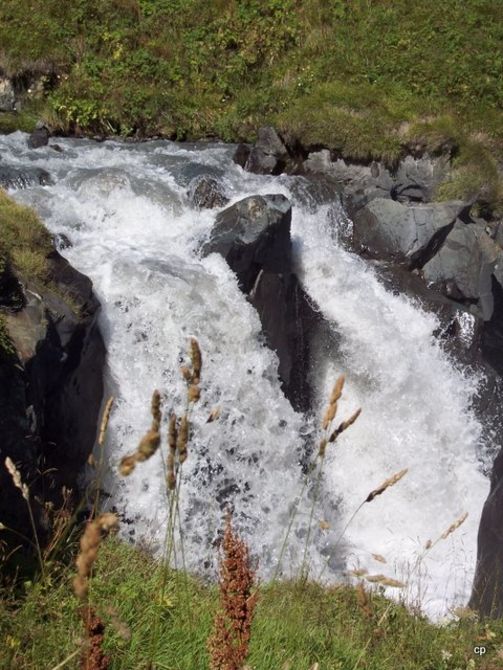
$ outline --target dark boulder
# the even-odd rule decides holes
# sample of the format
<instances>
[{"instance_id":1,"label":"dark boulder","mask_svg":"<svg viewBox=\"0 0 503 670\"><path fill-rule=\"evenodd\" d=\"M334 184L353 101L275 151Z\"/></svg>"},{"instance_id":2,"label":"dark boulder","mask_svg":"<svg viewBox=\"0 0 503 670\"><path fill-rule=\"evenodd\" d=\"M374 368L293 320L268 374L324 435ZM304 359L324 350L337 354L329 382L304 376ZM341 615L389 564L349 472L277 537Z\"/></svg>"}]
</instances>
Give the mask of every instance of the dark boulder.
<instances>
[{"instance_id":1,"label":"dark boulder","mask_svg":"<svg viewBox=\"0 0 503 670\"><path fill-rule=\"evenodd\" d=\"M501 253L501 249L493 241L480 224L466 224L458 219L436 253L422 268L424 277L427 282L439 288L449 297L461 301L475 304L484 320L488 321L493 316L494 300L492 290L492 276Z\"/></svg>"},{"instance_id":2,"label":"dark boulder","mask_svg":"<svg viewBox=\"0 0 503 670\"><path fill-rule=\"evenodd\" d=\"M29 148L36 149L47 145L49 141L50 134L48 129L42 122L38 122L36 128L30 135L27 141Z\"/></svg>"},{"instance_id":3,"label":"dark boulder","mask_svg":"<svg viewBox=\"0 0 503 670\"><path fill-rule=\"evenodd\" d=\"M243 144L239 144L237 147L233 156L233 161L237 164L244 168L249 157L251 149L250 145Z\"/></svg>"},{"instance_id":4,"label":"dark boulder","mask_svg":"<svg viewBox=\"0 0 503 670\"><path fill-rule=\"evenodd\" d=\"M275 129L271 127L263 127L258 130L258 137L250 152L243 169L253 173L262 174L278 175L285 171L290 161L290 156L287 147Z\"/></svg>"},{"instance_id":5,"label":"dark boulder","mask_svg":"<svg viewBox=\"0 0 503 670\"><path fill-rule=\"evenodd\" d=\"M503 448L496 459L492 471L490 492L483 509L478 536L478 553L475 577L469 607L479 612L482 616L496 618L503 618L503 471Z\"/></svg>"},{"instance_id":6,"label":"dark boulder","mask_svg":"<svg viewBox=\"0 0 503 670\"><path fill-rule=\"evenodd\" d=\"M311 392L308 381L311 355L311 344L319 319L318 313L313 309L292 269L292 249L290 233L291 217L291 204L283 195L266 195L247 198L226 209L218 215L209 240L203 247L203 255L215 252L220 253L235 273L240 287L258 312L267 344L277 353L279 361L278 373L286 396L296 411L306 411L310 408Z\"/></svg>"},{"instance_id":7,"label":"dark boulder","mask_svg":"<svg viewBox=\"0 0 503 670\"><path fill-rule=\"evenodd\" d=\"M426 204L408 205L389 199L375 198L357 212L354 218L353 237L353 245L355 249L373 258L405 262L414 267L420 266L449 232L457 218L466 210L467 205L460 201Z\"/></svg>"},{"instance_id":8,"label":"dark boulder","mask_svg":"<svg viewBox=\"0 0 503 670\"><path fill-rule=\"evenodd\" d=\"M218 214L209 240L203 247L203 255L215 252L220 253L226 260L232 270L236 273L240 287L246 294L251 291L260 271L286 274L291 272L291 241L290 236L291 214L291 204L284 195L267 195L265 196L253 196L242 200Z\"/></svg>"},{"instance_id":9,"label":"dark boulder","mask_svg":"<svg viewBox=\"0 0 503 670\"><path fill-rule=\"evenodd\" d=\"M22 189L34 185L44 185L52 183L52 179L49 173L45 169L34 167L20 167L0 166L0 187L7 189Z\"/></svg>"},{"instance_id":10,"label":"dark boulder","mask_svg":"<svg viewBox=\"0 0 503 670\"><path fill-rule=\"evenodd\" d=\"M0 520L7 526L30 537L32 533L25 506L4 467L5 457L10 457L20 470L23 479L29 487L39 535L43 543L49 524L46 504L60 505L64 487L76 490L77 478L93 447L103 391L102 379L105 357L105 348L97 324L99 304L93 293L91 281L73 268L54 249L47 257L48 274L46 282L42 283L20 275L11 269L4 269L10 280L0 285L5 297L6 291L17 300L2 304L0 327L0 486L3 492L0 498ZM3 538L18 542L6 532Z\"/></svg>"},{"instance_id":11,"label":"dark boulder","mask_svg":"<svg viewBox=\"0 0 503 670\"><path fill-rule=\"evenodd\" d=\"M230 200L225 196L221 183L216 179L208 175L200 175L192 180L187 193L190 204L197 209L209 208L208 209L224 207Z\"/></svg>"}]
</instances>

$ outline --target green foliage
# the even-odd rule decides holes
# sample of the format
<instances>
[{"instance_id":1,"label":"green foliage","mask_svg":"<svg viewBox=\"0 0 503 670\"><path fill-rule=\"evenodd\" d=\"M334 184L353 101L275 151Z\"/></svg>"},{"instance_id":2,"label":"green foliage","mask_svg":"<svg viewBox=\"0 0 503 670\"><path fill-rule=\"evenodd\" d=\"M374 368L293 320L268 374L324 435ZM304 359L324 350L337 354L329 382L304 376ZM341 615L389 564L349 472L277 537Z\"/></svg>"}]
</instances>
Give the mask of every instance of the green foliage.
<instances>
[{"instance_id":1,"label":"green foliage","mask_svg":"<svg viewBox=\"0 0 503 670\"><path fill-rule=\"evenodd\" d=\"M50 235L33 210L17 204L0 189L0 257L4 262L10 262L20 274L26 278L33 279L45 280L46 268L46 255L53 249Z\"/></svg>"},{"instance_id":2,"label":"green foliage","mask_svg":"<svg viewBox=\"0 0 503 670\"><path fill-rule=\"evenodd\" d=\"M501 8L496 0L424 0L420 2L373 0L153 0L75 0L71 12L58 0L4 0L0 7L0 66L11 73L35 70L60 73L59 84L49 97L48 121L60 131L147 136L159 134L179 140L216 136L228 141L252 140L257 127L269 122L307 146L327 146L344 157L359 160L383 159L391 164L413 146L458 156L451 179L442 187L439 197L482 195L494 210L501 207L501 184L493 170L503 153L503 77ZM0 114L0 130L11 130L13 123L28 128L23 118Z\"/></svg>"},{"instance_id":3,"label":"green foliage","mask_svg":"<svg viewBox=\"0 0 503 670\"><path fill-rule=\"evenodd\" d=\"M284 582L262 586L252 630L249 665L260 670L277 670L287 663L293 668L307 670L317 661L322 668L381 670L448 670L472 668L473 646L481 640L488 650L484 660L476 661L480 670L498 667L497 655L500 650L503 622L479 623L471 617L442 626L436 626L376 593L363 593L349 586L329 588L303 582ZM129 670L147 667L152 622L161 607L159 642L154 660L154 667L181 670L205 670L209 667L206 646L218 600L217 590L176 572L168 571L163 599L160 603L159 585L161 568L147 553L110 538L101 546L91 584L90 599L106 626L104 647L111 660L111 670ZM27 584L25 596L14 598L4 591L0 603L0 668L26 670L54 667L76 653L66 667L78 668L83 632L78 603L71 589L72 568L53 564L45 583Z\"/></svg>"}]
</instances>

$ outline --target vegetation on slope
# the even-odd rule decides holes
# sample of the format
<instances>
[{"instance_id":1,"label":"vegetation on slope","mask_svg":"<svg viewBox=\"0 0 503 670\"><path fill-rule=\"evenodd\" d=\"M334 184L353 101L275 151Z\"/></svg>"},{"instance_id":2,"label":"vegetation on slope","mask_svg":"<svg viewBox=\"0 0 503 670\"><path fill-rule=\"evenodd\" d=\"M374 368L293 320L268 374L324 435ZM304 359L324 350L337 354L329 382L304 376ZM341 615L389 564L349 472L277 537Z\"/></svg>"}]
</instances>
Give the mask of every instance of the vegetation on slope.
<instances>
[{"instance_id":1,"label":"vegetation on slope","mask_svg":"<svg viewBox=\"0 0 503 670\"><path fill-rule=\"evenodd\" d=\"M464 131L485 134L488 144L501 149L503 134L500 112L503 103L500 4L495 0L423 0L419 2L376 0L192 0L75 0L70 11L58 0L4 0L0 12L1 66L12 75L36 70L62 77L49 105L60 127L126 135L137 132L188 138L215 135L227 140L250 139L258 125L271 120L284 130L294 132L307 144L325 144L353 157L396 156L405 136L413 139L418 129L403 127L404 120L415 125L446 113Z\"/></svg>"},{"instance_id":2,"label":"vegetation on slope","mask_svg":"<svg viewBox=\"0 0 503 670\"><path fill-rule=\"evenodd\" d=\"M439 627L376 594L346 584L327 589L315 584L295 581L260 586L256 613L252 626L248 665L258 670L278 670L285 668L308 670L317 661L321 670L476 670L495 670L503 664L503 622L481 623L468 614L456 622ZM93 606L105 623L104 651L110 657L112 670L134 670L147 667L154 621L159 617L160 628L153 666L159 670L203 670L209 667L207 644L218 603L218 590L180 572L167 571L163 598L160 594L161 567L147 553L111 538L101 546L90 590ZM68 663L61 667L78 668L83 633L80 605L71 588L72 568L53 565L47 582L25 585L25 595L11 600L5 591L0 602L0 670L50 670L69 657ZM481 660L473 653L476 645L486 646L487 652Z\"/></svg>"},{"instance_id":3,"label":"vegetation on slope","mask_svg":"<svg viewBox=\"0 0 503 670\"><path fill-rule=\"evenodd\" d=\"M3 275L11 265L23 276L34 280L38 279L45 280L46 276L46 257L53 248L50 234L32 209L15 203L5 192L0 189L0 288Z\"/></svg>"}]
</instances>

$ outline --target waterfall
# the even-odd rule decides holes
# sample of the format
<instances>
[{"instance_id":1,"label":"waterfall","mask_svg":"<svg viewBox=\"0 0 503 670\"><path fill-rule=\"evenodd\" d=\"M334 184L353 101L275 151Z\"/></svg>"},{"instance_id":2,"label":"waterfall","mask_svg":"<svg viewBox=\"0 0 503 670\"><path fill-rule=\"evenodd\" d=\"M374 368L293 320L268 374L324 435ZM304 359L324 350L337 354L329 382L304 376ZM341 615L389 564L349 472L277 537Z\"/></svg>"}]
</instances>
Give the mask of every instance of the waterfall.
<instances>
[{"instance_id":1,"label":"waterfall","mask_svg":"<svg viewBox=\"0 0 503 670\"><path fill-rule=\"evenodd\" d=\"M186 358L188 337L196 336L203 352L202 398L193 415L194 432L184 470L180 502L186 565L192 570L213 574L215 567L215 542L226 504L232 502L237 526L257 557L264 580L274 574L292 512L297 508L282 564L282 575L293 576L300 570L313 499L315 507L309 552L310 576L331 583L360 570L401 580L405 589L387 589L437 619L468 600L475 564L478 521L489 486L482 472L486 444L472 405L479 383L477 376L450 359L434 336L439 321L408 298L386 290L370 265L346 249L343 243L349 225L335 192L302 177L267 177L248 174L232 162L233 146L218 144L179 144L163 141L134 144L58 138L59 148L28 149L23 133L0 137L1 161L13 167L41 168L51 174L53 183L10 190L16 200L34 206L52 233L65 236L72 243L61 251L76 268L91 277L102 305L101 324L108 352L107 388L116 398L106 449L105 505L120 511L125 535L158 551L164 536L167 508L161 453L139 466L127 480L116 473L120 458L133 450L149 423L149 401L154 388L161 390L165 409L183 409L185 389L178 369ZM259 320L223 259L215 254L201 260L199 249L210 233L216 212L192 210L185 195L192 177L205 173L219 178L231 203L253 194L282 193L293 203L292 233L295 264L303 287L328 324L326 337L318 343L313 374L317 410L312 417L295 413L279 388L276 354L264 346ZM332 384L341 372L347 378L339 415L344 418L361 406L361 417L328 451L317 496L313 485L303 486L305 453L319 436L317 427ZM349 519L371 490L395 472L408 467L406 477L372 502L364 505L340 537ZM470 513L462 527L424 552L426 541L435 540L464 512ZM208 414L217 406L222 411L219 420L207 424Z\"/></svg>"}]
</instances>

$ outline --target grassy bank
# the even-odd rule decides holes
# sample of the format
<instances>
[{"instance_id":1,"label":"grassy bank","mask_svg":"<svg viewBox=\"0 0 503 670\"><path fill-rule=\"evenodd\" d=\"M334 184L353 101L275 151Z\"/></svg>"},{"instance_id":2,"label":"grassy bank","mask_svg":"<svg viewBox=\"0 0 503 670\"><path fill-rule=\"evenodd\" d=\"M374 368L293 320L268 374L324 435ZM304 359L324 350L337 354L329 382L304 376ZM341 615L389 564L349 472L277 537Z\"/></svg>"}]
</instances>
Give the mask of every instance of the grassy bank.
<instances>
[{"instance_id":1,"label":"grassy bank","mask_svg":"<svg viewBox=\"0 0 503 670\"><path fill-rule=\"evenodd\" d=\"M469 617L445 626L437 626L376 594L348 586L324 589L314 584L290 582L262 585L251 635L249 666L258 670L277 670L284 668L307 670L317 661L321 670L397 670L473 670L495 670L503 665L503 622L480 623ZM153 622L160 613L160 634L154 665L159 670L202 670L209 668L206 641L210 634L218 597L217 589L179 573L167 572L167 586L161 603L159 593L161 569L147 554L111 538L101 548L90 590L90 599L105 623L104 651L110 656L112 670L134 670L147 667ZM24 597L11 603L5 597L0 603L0 669L50 670L69 657L66 668L78 668L80 651L83 634L78 602L71 587L72 569L54 566L46 584L27 585ZM477 658L472 649L477 645L486 645L487 651L483 659Z\"/></svg>"},{"instance_id":2,"label":"grassy bank","mask_svg":"<svg viewBox=\"0 0 503 670\"><path fill-rule=\"evenodd\" d=\"M501 108L503 103L500 4L496 0L400 1L368 0L222 0L75 0L70 11L57 0L5 0L0 9L1 68L17 76L29 70L48 73L60 83L49 99L48 110L55 125L92 132L162 134L183 139L215 135L227 140L251 139L258 125L275 122L283 131L296 133L307 145L322 143L354 157L397 156L405 139L412 142L423 137L422 124L447 115L455 128L469 134L483 133L487 145L500 152L503 139ZM442 122L437 131L451 134Z\"/></svg>"}]
</instances>

